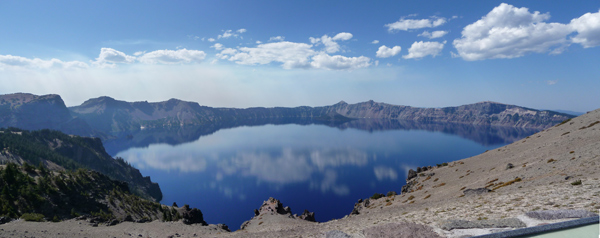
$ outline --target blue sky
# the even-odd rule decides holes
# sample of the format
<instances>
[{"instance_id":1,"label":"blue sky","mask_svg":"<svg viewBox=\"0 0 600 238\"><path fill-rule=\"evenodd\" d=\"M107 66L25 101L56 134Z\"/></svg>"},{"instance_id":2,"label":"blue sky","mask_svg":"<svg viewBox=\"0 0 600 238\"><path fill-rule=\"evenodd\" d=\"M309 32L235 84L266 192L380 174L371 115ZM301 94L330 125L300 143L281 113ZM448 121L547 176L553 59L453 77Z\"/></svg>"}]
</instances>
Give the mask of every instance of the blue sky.
<instances>
[{"instance_id":1,"label":"blue sky","mask_svg":"<svg viewBox=\"0 0 600 238\"><path fill-rule=\"evenodd\" d=\"M69 106L77 105L90 98L107 95L125 101L161 101L176 98L215 107L292 106L318 106L334 104L341 100L351 103L372 100L393 104L426 107L454 106L484 101L493 101L542 109L560 109L586 112L600 107L600 2L594 1L248 1L0 1L0 94L23 92L38 94L60 94Z\"/></svg>"}]
</instances>

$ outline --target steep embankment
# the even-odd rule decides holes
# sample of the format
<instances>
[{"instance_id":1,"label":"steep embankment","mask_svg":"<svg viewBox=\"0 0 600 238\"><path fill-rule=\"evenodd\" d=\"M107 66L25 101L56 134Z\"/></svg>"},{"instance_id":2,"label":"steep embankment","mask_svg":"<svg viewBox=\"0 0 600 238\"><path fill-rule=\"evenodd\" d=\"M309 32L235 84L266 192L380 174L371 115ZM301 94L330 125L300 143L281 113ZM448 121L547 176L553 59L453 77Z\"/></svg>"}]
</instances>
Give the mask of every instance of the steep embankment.
<instances>
[{"instance_id":1,"label":"steep embankment","mask_svg":"<svg viewBox=\"0 0 600 238\"><path fill-rule=\"evenodd\" d=\"M143 223L154 221L181 221L185 224L198 224L204 226L208 225L204 220L201 211L186 205L182 207L162 205L156 202L146 200L131 194L126 183L113 180L98 172L81 169L74 171L52 171L42 166L34 167L26 162L22 167L10 162L6 165L0 165L0 215L0 225L17 218L28 221L51 221L56 222L74 219L80 223L85 220L91 227L96 227L100 224L107 226L113 226L124 221ZM226 225L212 226L224 232L229 230ZM0 229L0 236L6 235L4 229ZM45 236L50 234L43 232L35 236Z\"/></svg>"},{"instance_id":2,"label":"steep embankment","mask_svg":"<svg viewBox=\"0 0 600 238\"><path fill-rule=\"evenodd\" d=\"M94 170L102 173L113 179L128 183L132 192L141 196L157 201L162 200L162 193L158 185L152 182L149 177L143 177L139 171L121 159L114 159L109 155L105 151L101 141L97 138L70 136L57 131L46 130L34 131L28 131L17 129L7 129L0 132L0 161L3 163L11 162L21 164L25 162L35 165L41 164L52 169L61 170L67 169L72 170L83 168Z\"/></svg>"}]
</instances>

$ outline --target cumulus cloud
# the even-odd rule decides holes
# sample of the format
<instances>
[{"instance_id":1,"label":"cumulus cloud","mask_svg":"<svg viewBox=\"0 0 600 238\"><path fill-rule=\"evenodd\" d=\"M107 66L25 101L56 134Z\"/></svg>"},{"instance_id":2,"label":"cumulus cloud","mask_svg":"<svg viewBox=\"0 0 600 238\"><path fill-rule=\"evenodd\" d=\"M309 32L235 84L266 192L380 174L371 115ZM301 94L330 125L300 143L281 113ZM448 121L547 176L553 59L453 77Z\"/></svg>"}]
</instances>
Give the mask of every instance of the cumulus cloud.
<instances>
[{"instance_id":1,"label":"cumulus cloud","mask_svg":"<svg viewBox=\"0 0 600 238\"><path fill-rule=\"evenodd\" d=\"M206 53L202 51L194 50L180 49L178 50L159 50L150 52L143 55L138 58L140 62L148 64L155 64L159 63L164 64L175 64L180 63L199 62L205 59Z\"/></svg>"},{"instance_id":2,"label":"cumulus cloud","mask_svg":"<svg viewBox=\"0 0 600 238\"><path fill-rule=\"evenodd\" d=\"M388 47L384 45L381 45L376 53L376 57L382 58L386 58L391 57L396 55L401 51L401 47L399 46L395 46L391 48Z\"/></svg>"},{"instance_id":3,"label":"cumulus cloud","mask_svg":"<svg viewBox=\"0 0 600 238\"><path fill-rule=\"evenodd\" d=\"M600 10L595 13L587 13L578 18L572 20L569 25L572 29L578 33L578 34L571 39L575 43L581 44L585 48L594 47L600 45Z\"/></svg>"},{"instance_id":4,"label":"cumulus cloud","mask_svg":"<svg viewBox=\"0 0 600 238\"><path fill-rule=\"evenodd\" d=\"M312 57L313 60L310 65L314 68L326 69L331 70L352 70L366 67L370 66L370 58L364 56L356 57L348 57L337 55L331 56L322 52Z\"/></svg>"},{"instance_id":5,"label":"cumulus cloud","mask_svg":"<svg viewBox=\"0 0 600 238\"><path fill-rule=\"evenodd\" d=\"M298 43L285 41L261 44L254 48L248 47L242 47L238 49L227 48L222 50L217 56L222 59L227 59L236 63L245 65L268 64L274 62L282 63L283 69L304 68L310 68L334 70L352 70L370 66L370 58L364 56L356 57L347 57L339 55L332 56L326 53L339 51L339 46L332 45L331 41L337 45L333 38L326 35L319 39L315 38L311 38L311 42L319 42L325 45L325 52L316 51L312 49L313 45L304 43ZM343 40L351 38L348 34L338 35L337 39Z\"/></svg>"},{"instance_id":6,"label":"cumulus cloud","mask_svg":"<svg viewBox=\"0 0 600 238\"><path fill-rule=\"evenodd\" d=\"M543 22L550 18L549 13L541 13L537 11L531 13L527 7L518 8L508 4L502 3L482 18L474 23L468 25L463 29L461 39L455 39L453 43L458 52L458 56L466 60L478 60L498 58L511 58L520 57L532 52L541 53L550 51L554 53L561 53L569 43L566 37L572 32L572 28L567 25L558 23L549 23Z\"/></svg>"},{"instance_id":7,"label":"cumulus cloud","mask_svg":"<svg viewBox=\"0 0 600 238\"><path fill-rule=\"evenodd\" d=\"M232 37L236 38L239 37L242 39L244 38L240 36L240 34L245 33L247 30L243 28L242 28L235 31L231 30L223 30L222 29L223 33L217 36L217 39L226 39ZM210 42L212 42L217 41L213 38L209 38L208 41Z\"/></svg>"},{"instance_id":8,"label":"cumulus cloud","mask_svg":"<svg viewBox=\"0 0 600 238\"><path fill-rule=\"evenodd\" d=\"M341 40L343 41L348 40L349 40L354 36L350 33L344 32L340 32L342 33L339 33L333 37L333 40Z\"/></svg>"},{"instance_id":9,"label":"cumulus cloud","mask_svg":"<svg viewBox=\"0 0 600 238\"><path fill-rule=\"evenodd\" d=\"M428 42L421 41L417 42L414 42L408 50L409 54L403 56L403 58L407 59L418 58L422 58L426 56L430 55L434 57L438 55L441 51L443 48L446 41L442 42L443 43L435 42Z\"/></svg>"},{"instance_id":10,"label":"cumulus cloud","mask_svg":"<svg viewBox=\"0 0 600 238\"><path fill-rule=\"evenodd\" d=\"M86 63L78 61L62 61L58 59L43 60L38 58L31 59L19 56L5 55L0 55L0 66L21 68L44 69L74 69L78 68L83 69L90 67Z\"/></svg>"},{"instance_id":11,"label":"cumulus cloud","mask_svg":"<svg viewBox=\"0 0 600 238\"><path fill-rule=\"evenodd\" d=\"M324 35L320 38L316 38L310 37L309 39L311 43L316 45L323 44L325 47L325 51L328 53L335 53L339 51L340 50L340 46L339 45L336 41L340 41L338 40L345 41L350 39L354 36L350 33L344 32L336 34L334 37L329 37L328 35Z\"/></svg>"},{"instance_id":12,"label":"cumulus cloud","mask_svg":"<svg viewBox=\"0 0 600 238\"><path fill-rule=\"evenodd\" d=\"M424 32L418 35L419 36L427 37L427 38L431 39L438 38L442 37L448 33L448 31L435 31L431 32L427 31L424 31Z\"/></svg>"},{"instance_id":13,"label":"cumulus cloud","mask_svg":"<svg viewBox=\"0 0 600 238\"><path fill-rule=\"evenodd\" d=\"M389 32L392 32L400 30L406 31L414 29L429 28L440 26L446 23L446 19L441 17L432 17L428 19L407 19L403 16L401 19L393 23L390 23L385 25L388 29Z\"/></svg>"},{"instance_id":14,"label":"cumulus cloud","mask_svg":"<svg viewBox=\"0 0 600 238\"><path fill-rule=\"evenodd\" d=\"M223 45L219 43L215 43L212 47L211 45L211 48L215 48L216 50L220 50L224 49L224 46Z\"/></svg>"},{"instance_id":15,"label":"cumulus cloud","mask_svg":"<svg viewBox=\"0 0 600 238\"><path fill-rule=\"evenodd\" d=\"M282 41L286 38L285 37L281 36L276 36L274 37L270 37L269 41Z\"/></svg>"},{"instance_id":16,"label":"cumulus cloud","mask_svg":"<svg viewBox=\"0 0 600 238\"><path fill-rule=\"evenodd\" d=\"M374 40L370 43L373 44L377 44L380 42L378 40Z\"/></svg>"},{"instance_id":17,"label":"cumulus cloud","mask_svg":"<svg viewBox=\"0 0 600 238\"><path fill-rule=\"evenodd\" d=\"M296 68L305 68L309 66L309 57L315 54L314 50L311 49L313 45L283 41L281 42L267 43L259 45L255 48L245 47L239 48L239 50L230 49L226 49L227 52L221 52L221 56L231 55L228 60L241 64L247 65L264 64L268 64L272 62L278 62L283 63L283 68L287 69Z\"/></svg>"},{"instance_id":18,"label":"cumulus cloud","mask_svg":"<svg viewBox=\"0 0 600 238\"><path fill-rule=\"evenodd\" d=\"M101 51L99 56L92 64L99 67L114 67L118 63L131 63L135 62L136 58L136 57L128 55L120 51L110 48L101 48Z\"/></svg>"}]
</instances>

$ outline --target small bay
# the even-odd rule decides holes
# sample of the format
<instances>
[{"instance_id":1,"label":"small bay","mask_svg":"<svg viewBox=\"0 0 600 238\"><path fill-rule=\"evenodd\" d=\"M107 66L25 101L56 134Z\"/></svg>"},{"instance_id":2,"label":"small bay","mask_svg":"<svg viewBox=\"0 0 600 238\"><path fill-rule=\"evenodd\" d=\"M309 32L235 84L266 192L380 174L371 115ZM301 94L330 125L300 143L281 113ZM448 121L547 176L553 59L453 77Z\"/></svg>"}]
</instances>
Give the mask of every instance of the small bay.
<instances>
[{"instance_id":1,"label":"small bay","mask_svg":"<svg viewBox=\"0 0 600 238\"><path fill-rule=\"evenodd\" d=\"M161 203L169 205L175 202L180 206L186 204L201 209L207 222L212 224L221 223L229 225L232 230L239 229L242 222L248 220L254 215L253 210L259 207L268 197L275 197L291 208L293 213L300 214L306 209L315 213L316 220L321 222L341 218L351 212L354 203L360 198L366 198L376 193L399 192L410 168L440 164L473 156L505 145L530 135L538 131L518 128L486 127L458 124L420 123L408 121L366 120L356 120L340 124L327 124L312 122L280 122L240 123L218 127L198 127L157 130L142 130L105 143L106 150L113 156L123 158L160 185L164 196Z\"/></svg>"}]
</instances>

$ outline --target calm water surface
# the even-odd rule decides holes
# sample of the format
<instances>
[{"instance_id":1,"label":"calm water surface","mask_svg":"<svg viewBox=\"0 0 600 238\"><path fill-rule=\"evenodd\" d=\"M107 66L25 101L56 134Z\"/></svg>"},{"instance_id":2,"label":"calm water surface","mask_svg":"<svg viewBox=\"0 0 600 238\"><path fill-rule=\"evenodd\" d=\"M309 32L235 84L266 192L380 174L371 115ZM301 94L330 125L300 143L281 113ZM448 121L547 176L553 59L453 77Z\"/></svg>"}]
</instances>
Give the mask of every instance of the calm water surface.
<instances>
[{"instance_id":1,"label":"calm water surface","mask_svg":"<svg viewBox=\"0 0 600 238\"><path fill-rule=\"evenodd\" d=\"M291 208L293 213L301 214L305 208L314 213L318 222L342 217L350 213L355 202L360 198L369 197L376 192L385 194L389 191L399 191L404 184L408 169L466 158L504 145L531 134L536 131L520 131L475 128L464 126L439 128L435 126L423 127L389 127L357 126L355 121L353 126L299 125L295 124L247 126L216 130L209 133L186 135L188 131L160 132L160 139L144 136L144 131L129 137L132 148L126 148L128 141L106 142L107 151L114 156L122 157L140 170L144 176L151 176L152 180L159 183L165 198L160 202L169 205L175 202L180 206L186 204L201 209L207 222L212 224L221 223L227 224L232 230L239 229L242 222L251 218L254 210L270 197L275 197Z\"/></svg>"}]
</instances>

